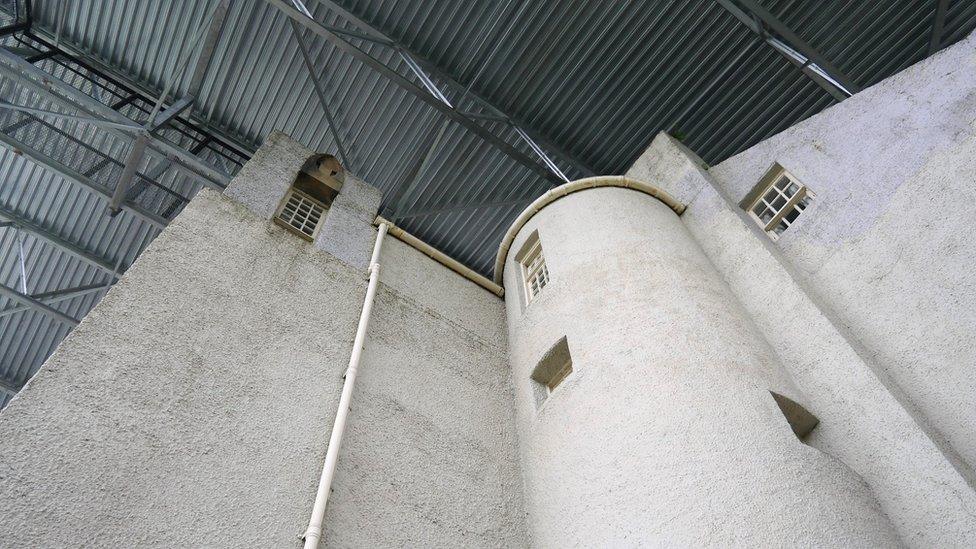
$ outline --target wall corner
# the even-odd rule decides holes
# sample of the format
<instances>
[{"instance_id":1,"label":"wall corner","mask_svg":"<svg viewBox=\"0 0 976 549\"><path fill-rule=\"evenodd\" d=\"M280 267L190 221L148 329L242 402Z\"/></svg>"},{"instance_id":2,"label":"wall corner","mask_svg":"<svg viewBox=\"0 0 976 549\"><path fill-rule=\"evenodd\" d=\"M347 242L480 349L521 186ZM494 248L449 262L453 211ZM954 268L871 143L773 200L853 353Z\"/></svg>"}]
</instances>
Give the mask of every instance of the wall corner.
<instances>
[{"instance_id":1,"label":"wall corner","mask_svg":"<svg viewBox=\"0 0 976 549\"><path fill-rule=\"evenodd\" d=\"M690 203L701 189L704 181L701 176L706 174L707 166L701 158L679 141L665 132L659 132L650 145L625 173L626 177L648 182L662 189L684 205Z\"/></svg>"}]
</instances>

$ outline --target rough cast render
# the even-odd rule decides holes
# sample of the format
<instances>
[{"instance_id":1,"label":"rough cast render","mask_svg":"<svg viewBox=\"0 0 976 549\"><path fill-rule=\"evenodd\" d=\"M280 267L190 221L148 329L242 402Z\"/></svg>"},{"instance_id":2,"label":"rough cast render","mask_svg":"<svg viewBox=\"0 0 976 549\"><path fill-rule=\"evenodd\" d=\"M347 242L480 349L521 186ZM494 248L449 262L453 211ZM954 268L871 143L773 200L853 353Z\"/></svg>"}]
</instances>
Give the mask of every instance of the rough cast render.
<instances>
[{"instance_id":1,"label":"rough cast render","mask_svg":"<svg viewBox=\"0 0 976 549\"><path fill-rule=\"evenodd\" d=\"M976 38L972 37L714 167L707 167L676 140L661 134L627 174L662 196L614 185L582 190L550 201L515 227L510 249L538 234L550 280L528 306L520 298L515 253L504 259L504 300L392 237L384 245L379 293L325 525L327 546L853 546L976 547L976 493L974 489L976 380L976 251L969 205L976 202ZM307 520L361 305L379 195L367 184L348 176L315 242L309 244L270 222L278 202L312 152L275 133L223 195L203 191L152 245L0 416L0 513L4 546L297 547ZM815 192L816 200L774 243L738 204L775 162ZM541 400L531 372L562 341L573 370Z\"/></svg>"}]
</instances>

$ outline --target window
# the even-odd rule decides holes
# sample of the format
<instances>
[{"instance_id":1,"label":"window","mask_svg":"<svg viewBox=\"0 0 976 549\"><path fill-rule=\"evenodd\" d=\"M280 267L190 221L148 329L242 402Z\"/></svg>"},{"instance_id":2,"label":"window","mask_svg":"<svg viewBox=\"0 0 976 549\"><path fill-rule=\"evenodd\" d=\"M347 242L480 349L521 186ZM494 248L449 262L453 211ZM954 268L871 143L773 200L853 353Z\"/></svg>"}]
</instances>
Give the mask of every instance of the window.
<instances>
[{"instance_id":1,"label":"window","mask_svg":"<svg viewBox=\"0 0 976 549\"><path fill-rule=\"evenodd\" d=\"M280 221L287 227L309 240L313 240L319 225L327 208L324 204L296 188L291 188L288 193L284 202L281 207L276 219Z\"/></svg>"},{"instance_id":2,"label":"window","mask_svg":"<svg viewBox=\"0 0 976 549\"><path fill-rule=\"evenodd\" d=\"M562 337L541 359L530 376L535 385L534 390L537 407L573 372L571 357L566 337Z\"/></svg>"},{"instance_id":3,"label":"window","mask_svg":"<svg viewBox=\"0 0 976 549\"><path fill-rule=\"evenodd\" d=\"M774 239L787 230L809 205L815 195L787 171L777 164L761 181L747 199L747 207L751 217ZM753 200L748 201L751 196L755 196Z\"/></svg>"},{"instance_id":4,"label":"window","mask_svg":"<svg viewBox=\"0 0 976 549\"><path fill-rule=\"evenodd\" d=\"M532 302L549 282L549 274L538 235L536 230L530 236L515 259L519 263L520 267L523 285L523 292L526 306Z\"/></svg>"},{"instance_id":5,"label":"window","mask_svg":"<svg viewBox=\"0 0 976 549\"><path fill-rule=\"evenodd\" d=\"M308 241L314 240L332 203L341 187L341 183L336 176L342 174L328 162L330 157L324 156L309 161L298 175L295 181L283 199L274 218L275 223L287 229Z\"/></svg>"}]
</instances>

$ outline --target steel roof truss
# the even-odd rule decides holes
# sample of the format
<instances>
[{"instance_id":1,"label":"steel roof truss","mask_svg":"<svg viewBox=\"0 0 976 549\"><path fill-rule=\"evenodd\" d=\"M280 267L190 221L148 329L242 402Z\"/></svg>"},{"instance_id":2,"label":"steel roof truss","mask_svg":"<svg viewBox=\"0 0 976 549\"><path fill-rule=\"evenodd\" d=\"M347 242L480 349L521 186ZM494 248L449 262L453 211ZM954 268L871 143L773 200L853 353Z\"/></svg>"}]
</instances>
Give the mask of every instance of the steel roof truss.
<instances>
[{"instance_id":1,"label":"steel roof truss","mask_svg":"<svg viewBox=\"0 0 976 549\"><path fill-rule=\"evenodd\" d=\"M394 48L411 71L422 82L420 86L327 26L312 18L306 8L299 3L290 3L283 0L264 0L297 22L386 77L405 90L468 129L510 157L556 184L562 183L564 179L544 162L537 161L483 126L460 109L451 104L447 97L434 82L434 78L450 87L463 90L451 77L399 44L332 3L326 2L351 22L364 28L368 33L388 42L389 46ZM482 100L479 105L488 109L514 125L518 125L511 118ZM580 166L570 155L560 154L575 165ZM536 142L547 143L532 135ZM581 170L589 170L581 166Z\"/></svg>"},{"instance_id":2,"label":"steel roof truss","mask_svg":"<svg viewBox=\"0 0 976 549\"><path fill-rule=\"evenodd\" d=\"M753 0L714 0L723 8L782 55L822 88L840 102L861 90L856 84L778 19Z\"/></svg>"}]
</instances>

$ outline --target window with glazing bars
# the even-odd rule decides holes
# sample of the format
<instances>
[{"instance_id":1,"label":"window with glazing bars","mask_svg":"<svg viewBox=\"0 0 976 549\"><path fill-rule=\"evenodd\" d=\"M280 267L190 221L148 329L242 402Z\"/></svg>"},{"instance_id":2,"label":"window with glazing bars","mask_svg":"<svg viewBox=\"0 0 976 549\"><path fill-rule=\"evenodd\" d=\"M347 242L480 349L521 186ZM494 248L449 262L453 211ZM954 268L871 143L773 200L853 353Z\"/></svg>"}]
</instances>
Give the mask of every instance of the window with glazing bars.
<instances>
[{"instance_id":1,"label":"window with glazing bars","mask_svg":"<svg viewBox=\"0 0 976 549\"><path fill-rule=\"evenodd\" d=\"M311 241L314 237L327 209L326 205L304 192L292 187L282 204L276 219L283 225L304 238Z\"/></svg>"},{"instance_id":2,"label":"window with glazing bars","mask_svg":"<svg viewBox=\"0 0 976 549\"><path fill-rule=\"evenodd\" d=\"M771 238L776 239L794 223L801 213L807 209L814 195L803 184L781 167L777 166L770 174L763 178L763 182L771 181L760 193L758 197L751 205L748 210L750 214Z\"/></svg>"},{"instance_id":3,"label":"window with glazing bars","mask_svg":"<svg viewBox=\"0 0 976 549\"><path fill-rule=\"evenodd\" d=\"M531 303L534 299L549 282L549 275L543 254L540 241L537 238L521 261L523 274L526 303Z\"/></svg>"}]
</instances>

